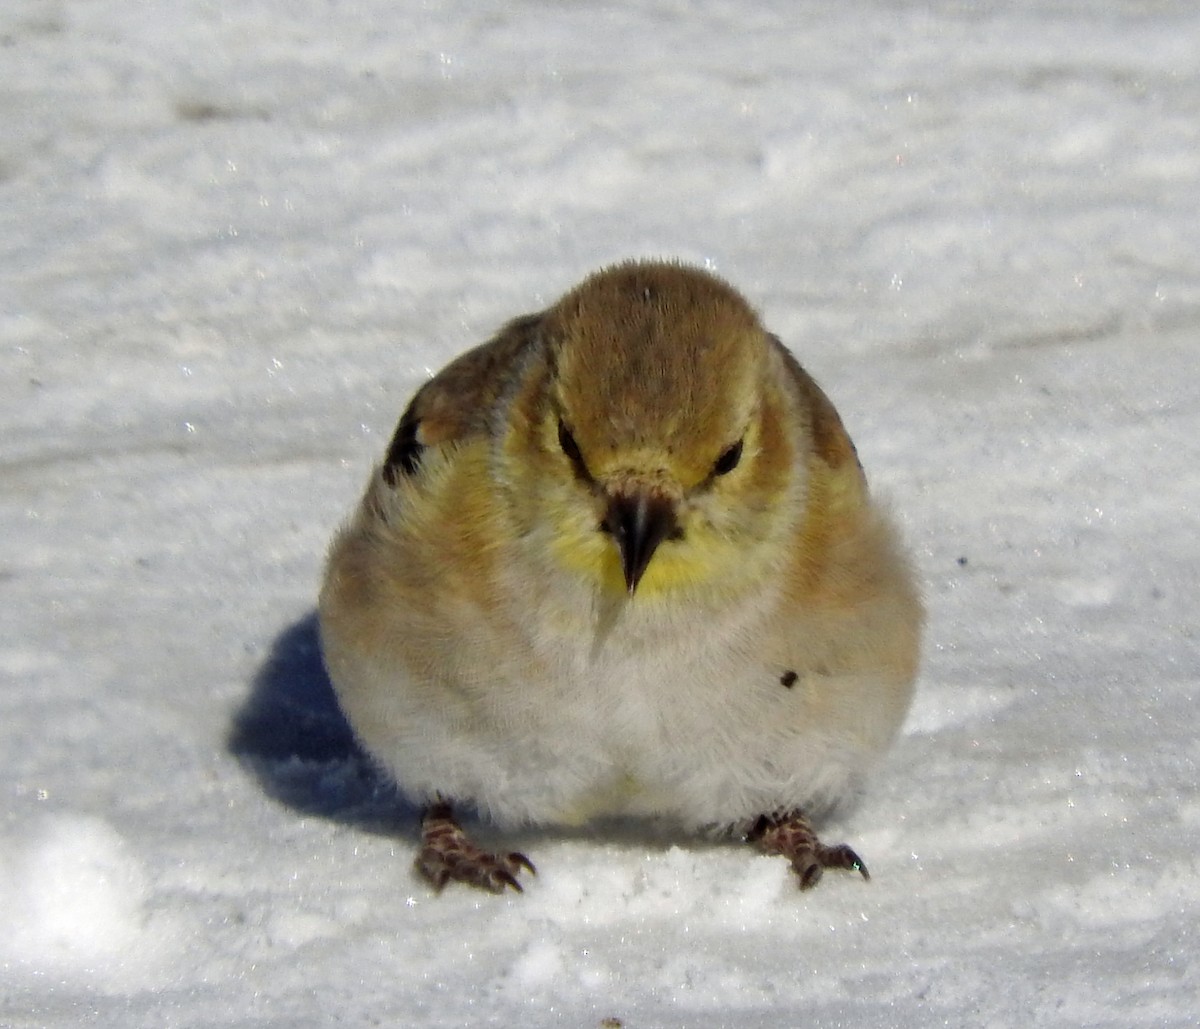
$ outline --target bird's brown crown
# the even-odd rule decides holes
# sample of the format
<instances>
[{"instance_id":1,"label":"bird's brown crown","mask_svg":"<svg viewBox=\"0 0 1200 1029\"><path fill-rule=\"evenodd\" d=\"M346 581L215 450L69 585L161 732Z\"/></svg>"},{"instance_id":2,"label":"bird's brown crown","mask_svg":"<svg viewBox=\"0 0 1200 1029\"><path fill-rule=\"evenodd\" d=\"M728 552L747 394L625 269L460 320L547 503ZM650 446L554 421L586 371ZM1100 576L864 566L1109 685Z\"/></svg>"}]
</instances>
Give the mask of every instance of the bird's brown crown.
<instances>
[{"instance_id":1,"label":"bird's brown crown","mask_svg":"<svg viewBox=\"0 0 1200 1029\"><path fill-rule=\"evenodd\" d=\"M554 367L552 398L595 472L602 475L609 465L640 454L669 461L671 471L685 485L694 485L710 473L714 460L744 433L757 397L768 342L756 316L739 294L719 278L694 268L659 262L632 262L598 272L566 295L547 313L543 325Z\"/></svg>"}]
</instances>

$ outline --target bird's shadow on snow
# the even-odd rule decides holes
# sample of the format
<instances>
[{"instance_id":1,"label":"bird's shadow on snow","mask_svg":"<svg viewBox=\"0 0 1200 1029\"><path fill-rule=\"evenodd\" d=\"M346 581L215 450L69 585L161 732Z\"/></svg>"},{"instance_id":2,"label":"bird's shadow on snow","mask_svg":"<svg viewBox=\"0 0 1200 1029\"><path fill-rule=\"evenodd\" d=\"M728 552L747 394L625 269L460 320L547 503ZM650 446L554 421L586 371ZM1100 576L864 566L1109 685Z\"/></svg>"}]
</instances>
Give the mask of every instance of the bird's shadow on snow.
<instances>
[{"instance_id":1,"label":"bird's shadow on snow","mask_svg":"<svg viewBox=\"0 0 1200 1029\"><path fill-rule=\"evenodd\" d=\"M358 745L337 701L321 657L315 610L284 629L274 641L270 653L254 678L249 696L233 718L226 747L255 776L268 796L301 813L318 816L371 831L391 834L412 829L419 814Z\"/></svg>"}]
</instances>

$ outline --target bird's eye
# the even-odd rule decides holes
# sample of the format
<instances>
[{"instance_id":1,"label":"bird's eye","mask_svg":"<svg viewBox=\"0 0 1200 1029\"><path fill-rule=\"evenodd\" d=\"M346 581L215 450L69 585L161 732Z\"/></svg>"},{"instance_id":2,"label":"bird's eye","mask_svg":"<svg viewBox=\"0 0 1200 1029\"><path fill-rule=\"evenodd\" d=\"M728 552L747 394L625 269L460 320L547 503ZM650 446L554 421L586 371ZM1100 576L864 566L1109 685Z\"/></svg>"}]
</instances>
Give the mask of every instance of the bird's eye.
<instances>
[{"instance_id":1,"label":"bird's eye","mask_svg":"<svg viewBox=\"0 0 1200 1029\"><path fill-rule=\"evenodd\" d=\"M718 476L726 475L730 472L739 464L743 450L743 439L727 448L718 458L713 467L713 473Z\"/></svg>"},{"instance_id":2,"label":"bird's eye","mask_svg":"<svg viewBox=\"0 0 1200 1029\"><path fill-rule=\"evenodd\" d=\"M587 470L579 447L573 435L560 418L558 425L558 441L561 449L571 462L580 475L587 476Z\"/></svg>"}]
</instances>

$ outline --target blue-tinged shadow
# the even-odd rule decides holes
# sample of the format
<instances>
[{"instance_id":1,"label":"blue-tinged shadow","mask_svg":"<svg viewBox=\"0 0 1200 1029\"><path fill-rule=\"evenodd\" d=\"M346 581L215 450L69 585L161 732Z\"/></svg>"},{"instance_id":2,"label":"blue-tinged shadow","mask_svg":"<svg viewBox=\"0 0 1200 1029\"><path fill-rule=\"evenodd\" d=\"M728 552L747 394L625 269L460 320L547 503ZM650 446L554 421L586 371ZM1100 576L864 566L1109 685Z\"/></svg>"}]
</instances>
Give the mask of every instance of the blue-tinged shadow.
<instances>
[{"instance_id":1,"label":"blue-tinged shadow","mask_svg":"<svg viewBox=\"0 0 1200 1029\"><path fill-rule=\"evenodd\" d=\"M269 656L254 678L249 697L233 718L227 741L228 749L254 774L268 795L303 814L320 816L375 831L391 833L416 821L417 814L359 746L340 708L322 661L315 610L283 630L273 643Z\"/></svg>"}]
</instances>

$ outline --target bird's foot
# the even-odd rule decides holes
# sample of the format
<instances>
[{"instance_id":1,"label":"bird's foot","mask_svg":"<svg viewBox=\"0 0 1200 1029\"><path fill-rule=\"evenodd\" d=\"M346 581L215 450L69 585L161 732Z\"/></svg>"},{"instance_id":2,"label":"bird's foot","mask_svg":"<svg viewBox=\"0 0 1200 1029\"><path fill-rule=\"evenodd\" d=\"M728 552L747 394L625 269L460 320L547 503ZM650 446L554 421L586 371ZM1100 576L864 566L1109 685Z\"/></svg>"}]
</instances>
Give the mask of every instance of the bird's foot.
<instances>
[{"instance_id":1,"label":"bird's foot","mask_svg":"<svg viewBox=\"0 0 1200 1029\"><path fill-rule=\"evenodd\" d=\"M473 843L455 819L449 803L436 803L423 813L421 827L422 833L421 848L415 863L417 870L439 890L451 881L463 882L495 893L501 893L508 887L523 892L517 876L522 869L537 874L533 864L521 853L498 854L484 851Z\"/></svg>"},{"instance_id":2,"label":"bird's foot","mask_svg":"<svg viewBox=\"0 0 1200 1029\"><path fill-rule=\"evenodd\" d=\"M780 815L761 815L745 838L767 854L787 857L800 880L800 889L810 889L819 882L825 868L857 870L865 880L870 878L867 868L855 851L845 844L827 846L821 843L805 816L798 810Z\"/></svg>"}]
</instances>

